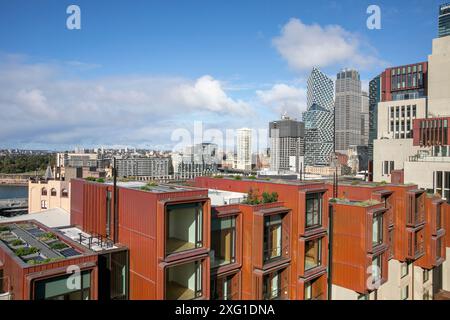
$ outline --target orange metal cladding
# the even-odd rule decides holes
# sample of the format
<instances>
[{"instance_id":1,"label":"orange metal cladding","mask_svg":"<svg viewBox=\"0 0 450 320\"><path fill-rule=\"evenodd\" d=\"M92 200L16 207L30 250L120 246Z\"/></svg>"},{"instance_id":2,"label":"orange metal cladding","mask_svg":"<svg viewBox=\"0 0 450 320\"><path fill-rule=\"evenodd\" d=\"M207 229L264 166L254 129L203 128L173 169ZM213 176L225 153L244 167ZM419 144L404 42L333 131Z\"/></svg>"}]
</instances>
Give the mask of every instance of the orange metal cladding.
<instances>
[{"instance_id":1,"label":"orange metal cladding","mask_svg":"<svg viewBox=\"0 0 450 320\"><path fill-rule=\"evenodd\" d=\"M241 298L244 300L252 300L261 299L262 295L262 277L268 272L286 268L290 261L290 255L291 251L290 246L290 233L291 215L289 211L284 208L283 203L277 202L268 204L254 205L239 205L240 210L243 218L243 231L242 233L243 241L242 280L242 287ZM264 265L263 256L264 215L262 211L271 209L278 213L283 214L282 222L283 236L282 243L286 242L288 247L287 250L283 250L282 254L283 258L276 263L268 267ZM281 287L293 287L293 282L291 281L290 268L283 273L285 285Z\"/></svg>"},{"instance_id":2,"label":"orange metal cladding","mask_svg":"<svg viewBox=\"0 0 450 320\"><path fill-rule=\"evenodd\" d=\"M388 276L388 246L387 236L383 237L383 243L374 248L372 244L372 226L374 213L383 214L383 234L387 235L388 227L388 220L384 218L386 211L383 203L370 206L360 206L349 204L335 203L333 206L333 241L332 245L333 253L332 280L334 284L344 287L363 294L367 293L370 289L367 285L367 281L369 276L368 269L372 263L372 258L381 254L382 258L382 283L386 281Z\"/></svg>"},{"instance_id":3,"label":"orange metal cladding","mask_svg":"<svg viewBox=\"0 0 450 320\"><path fill-rule=\"evenodd\" d=\"M425 235L425 255L417 260L417 265L426 269L431 269L442 264L446 256L445 243L446 237L446 233L444 219L444 201L440 199L440 197L427 196L425 199L426 216ZM441 221L439 227L438 224L439 220ZM438 243L442 243L439 248ZM438 214L440 215L438 220Z\"/></svg>"},{"instance_id":4,"label":"orange metal cladding","mask_svg":"<svg viewBox=\"0 0 450 320\"><path fill-rule=\"evenodd\" d=\"M323 182L314 182L301 184L291 183L293 184L264 181L242 180L237 180L203 177L197 177L192 183L193 186L203 188L223 190L246 193L251 189L256 193L260 195L264 192L277 192L279 201L283 202L285 206L291 210L291 229L289 233L291 239L290 243L291 259L290 267L291 271L291 280L289 284L290 293L289 294L290 299L302 299L303 293L297 279L301 276L299 273L299 266L304 264L304 257L301 256L298 250L299 246L300 237L309 235L305 231L305 196L307 192L324 192L322 212L322 227L320 231L325 231L325 238L328 242L326 232L328 225L328 199L331 194L328 190L328 186ZM322 250L324 256L328 256L328 248L325 244ZM252 272L243 267L243 273ZM244 249L247 244L244 241ZM244 222L244 233L246 227ZM255 243L249 245L256 245Z\"/></svg>"},{"instance_id":5,"label":"orange metal cladding","mask_svg":"<svg viewBox=\"0 0 450 320\"><path fill-rule=\"evenodd\" d=\"M110 191L112 195L111 206L111 217L112 217L113 207L113 186L83 180L73 179L71 182L71 190L72 194L71 199L71 224L79 227L86 232L99 234L106 237L106 223L107 219L106 215L107 211L106 202L107 196L107 192ZM112 219L111 222L111 232L109 238L113 238L114 224Z\"/></svg>"},{"instance_id":6,"label":"orange metal cladding","mask_svg":"<svg viewBox=\"0 0 450 320\"><path fill-rule=\"evenodd\" d=\"M442 209L443 217L443 224L446 231L447 232L445 233L450 232L450 204L446 203L443 203L441 209ZM445 240L445 247L450 247L450 237L447 233L446 235Z\"/></svg>"},{"instance_id":7,"label":"orange metal cladding","mask_svg":"<svg viewBox=\"0 0 450 320\"><path fill-rule=\"evenodd\" d=\"M179 191L161 192L151 192L128 188L118 187L118 242L129 248L130 266L130 299L164 299L165 289L165 268L184 262L195 260L202 260L204 281L203 297L209 297L209 260L208 255L210 244L210 203L207 190L185 188ZM165 257L165 220L166 204L203 202L203 232L204 236L202 248ZM74 216L71 222L86 231L106 235L106 197L107 191L113 191L113 187L109 185L79 180L72 180L72 188L73 206L71 211ZM114 228L113 208L111 208L111 232ZM83 205L73 202L83 199ZM110 206L113 207L113 199Z\"/></svg>"}]
</instances>

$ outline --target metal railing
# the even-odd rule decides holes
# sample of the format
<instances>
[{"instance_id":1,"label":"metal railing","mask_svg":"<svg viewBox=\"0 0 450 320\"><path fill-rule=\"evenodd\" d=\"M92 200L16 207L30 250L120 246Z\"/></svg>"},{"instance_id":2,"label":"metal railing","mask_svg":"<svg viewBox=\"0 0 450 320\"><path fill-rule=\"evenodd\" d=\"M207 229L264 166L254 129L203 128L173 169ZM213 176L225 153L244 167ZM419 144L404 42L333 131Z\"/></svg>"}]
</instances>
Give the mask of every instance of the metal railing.
<instances>
[{"instance_id":1,"label":"metal railing","mask_svg":"<svg viewBox=\"0 0 450 320\"><path fill-rule=\"evenodd\" d=\"M285 300L287 299L287 295L284 294L285 291L287 291L287 286L279 289L275 289L268 292L263 293L263 299L266 300Z\"/></svg>"},{"instance_id":2,"label":"metal railing","mask_svg":"<svg viewBox=\"0 0 450 320\"><path fill-rule=\"evenodd\" d=\"M289 246L287 245L283 247L281 247L281 246L269 248L263 250L263 258L264 262L272 261L275 260L283 258L283 257L288 255L289 251Z\"/></svg>"}]
</instances>

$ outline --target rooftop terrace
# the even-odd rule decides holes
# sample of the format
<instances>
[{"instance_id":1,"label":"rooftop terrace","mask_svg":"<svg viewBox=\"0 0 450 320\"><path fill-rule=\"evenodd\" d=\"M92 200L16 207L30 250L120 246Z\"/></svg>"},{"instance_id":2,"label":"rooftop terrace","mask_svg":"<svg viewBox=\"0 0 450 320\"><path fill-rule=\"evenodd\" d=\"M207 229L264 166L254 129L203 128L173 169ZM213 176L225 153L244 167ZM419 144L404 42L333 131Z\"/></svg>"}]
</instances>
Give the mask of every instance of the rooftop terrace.
<instances>
[{"instance_id":1,"label":"rooftop terrace","mask_svg":"<svg viewBox=\"0 0 450 320\"><path fill-rule=\"evenodd\" d=\"M54 232L41 226L33 221L20 222L4 224L0 225L0 239L2 244L25 263L29 265L42 264L70 258L83 255L83 252L71 246L68 242L64 241Z\"/></svg>"}]
</instances>

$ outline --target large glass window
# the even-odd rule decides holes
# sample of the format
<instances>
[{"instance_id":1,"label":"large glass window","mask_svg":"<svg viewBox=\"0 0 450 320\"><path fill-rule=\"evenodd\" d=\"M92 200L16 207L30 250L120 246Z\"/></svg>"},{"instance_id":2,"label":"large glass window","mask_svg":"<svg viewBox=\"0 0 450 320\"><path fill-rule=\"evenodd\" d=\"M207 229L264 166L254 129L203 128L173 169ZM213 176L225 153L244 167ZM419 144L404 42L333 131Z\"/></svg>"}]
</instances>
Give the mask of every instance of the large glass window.
<instances>
[{"instance_id":1,"label":"large glass window","mask_svg":"<svg viewBox=\"0 0 450 320\"><path fill-rule=\"evenodd\" d=\"M170 205L167 207L166 222L166 254L170 254L198 248L203 246L202 240L203 238L203 222L202 203L193 203L191 204L184 204Z\"/></svg>"},{"instance_id":2,"label":"large glass window","mask_svg":"<svg viewBox=\"0 0 450 320\"><path fill-rule=\"evenodd\" d=\"M312 269L321 265L321 253L322 239L313 239L315 240L306 241L305 244L305 271Z\"/></svg>"},{"instance_id":3,"label":"large glass window","mask_svg":"<svg viewBox=\"0 0 450 320\"><path fill-rule=\"evenodd\" d=\"M235 254L236 250L236 217L232 216L234 217L218 218L212 219L211 234L211 249L212 253L211 266L214 267L234 263L236 260Z\"/></svg>"},{"instance_id":4,"label":"large glass window","mask_svg":"<svg viewBox=\"0 0 450 320\"><path fill-rule=\"evenodd\" d=\"M409 273L409 264L407 262L403 262L401 265L401 278L402 278L406 277Z\"/></svg>"},{"instance_id":5,"label":"large glass window","mask_svg":"<svg viewBox=\"0 0 450 320\"><path fill-rule=\"evenodd\" d=\"M372 233L372 246L374 247L383 243L383 215L381 214L376 214L373 216Z\"/></svg>"},{"instance_id":6,"label":"large glass window","mask_svg":"<svg viewBox=\"0 0 450 320\"><path fill-rule=\"evenodd\" d=\"M47 279L39 280L35 282L34 287L35 291L34 296L35 300L90 300L91 282L91 271L86 271L81 273L80 281L72 281L68 278L75 276L71 274Z\"/></svg>"},{"instance_id":7,"label":"large glass window","mask_svg":"<svg viewBox=\"0 0 450 320\"><path fill-rule=\"evenodd\" d=\"M268 261L273 259L280 258L282 253L282 219L281 215L273 215L264 217L264 236L263 251L264 261Z\"/></svg>"},{"instance_id":8,"label":"large glass window","mask_svg":"<svg viewBox=\"0 0 450 320\"><path fill-rule=\"evenodd\" d=\"M264 276L263 281L263 299L266 300L272 300L281 298L282 294L282 280L281 282L282 275L282 271L280 270Z\"/></svg>"},{"instance_id":9,"label":"large glass window","mask_svg":"<svg viewBox=\"0 0 450 320\"><path fill-rule=\"evenodd\" d=\"M312 228L321 226L322 220L322 200L323 194L321 193L312 193L306 195L306 228Z\"/></svg>"},{"instance_id":10,"label":"large glass window","mask_svg":"<svg viewBox=\"0 0 450 320\"><path fill-rule=\"evenodd\" d=\"M202 265L201 261L197 261L166 268L166 300L189 300L201 297L203 293L202 290Z\"/></svg>"}]
</instances>

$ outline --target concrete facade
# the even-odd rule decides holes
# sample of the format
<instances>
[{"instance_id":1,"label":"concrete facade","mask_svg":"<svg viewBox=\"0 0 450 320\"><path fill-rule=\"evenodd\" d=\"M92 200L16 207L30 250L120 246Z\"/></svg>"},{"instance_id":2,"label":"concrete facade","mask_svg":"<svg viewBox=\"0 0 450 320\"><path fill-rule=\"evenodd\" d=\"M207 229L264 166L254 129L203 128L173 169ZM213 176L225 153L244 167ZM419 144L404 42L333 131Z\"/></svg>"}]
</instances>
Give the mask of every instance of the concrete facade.
<instances>
[{"instance_id":1,"label":"concrete facade","mask_svg":"<svg viewBox=\"0 0 450 320\"><path fill-rule=\"evenodd\" d=\"M404 169L404 163L409 160L409 158L417 153L420 148L413 145L413 139L378 139L374 141L374 158L373 162L374 168L373 181L378 182L384 181L391 182L391 171Z\"/></svg>"},{"instance_id":2,"label":"concrete facade","mask_svg":"<svg viewBox=\"0 0 450 320\"><path fill-rule=\"evenodd\" d=\"M428 83L429 88L428 92L429 104L429 115L432 117L447 116L450 112L450 65L450 36L441 38L433 39L432 49L432 53L429 57L429 70Z\"/></svg>"}]
</instances>

